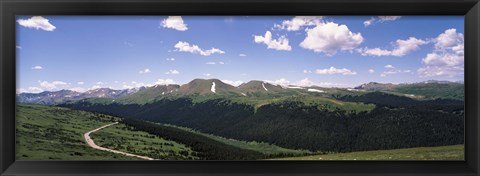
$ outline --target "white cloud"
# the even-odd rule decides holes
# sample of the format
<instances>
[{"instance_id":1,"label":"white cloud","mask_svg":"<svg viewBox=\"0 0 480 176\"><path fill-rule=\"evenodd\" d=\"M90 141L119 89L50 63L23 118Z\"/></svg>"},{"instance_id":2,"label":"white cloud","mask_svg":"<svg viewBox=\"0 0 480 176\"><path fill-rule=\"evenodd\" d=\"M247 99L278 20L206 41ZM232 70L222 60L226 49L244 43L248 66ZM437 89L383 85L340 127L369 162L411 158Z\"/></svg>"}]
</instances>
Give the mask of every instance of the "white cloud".
<instances>
[{"instance_id":1,"label":"white cloud","mask_svg":"<svg viewBox=\"0 0 480 176\"><path fill-rule=\"evenodd\" d=\"M205 73L207 74L203 74L204 76L209 77L212 75L209 73Z\"/></svg>"},{"instance_id":2,"label":"white cloud","mask_svg":"<svg viewBox=\"0 0 480 176\"><path fill-rule=\"evenodd\" d=\"M303 70L303 73L308 74L308 73L312 73L312 71L307 70Z\"/></svg>"},{"instance_id":3,"label":"white cloud","mask_svg":"<svg viewBox=\"0 0 480 176\"><path fill-rule=\"evenodd\" d=\"M215 62L208 62L205 64L211 65L215 65L217 63Z\"/></svg>"},{"instance_id":4,"label":"white cloud","mask_svg":"<svg viewBox=\"0 0 480 176\"><path fill-rule=\"evenodd\" d=\"M240 57L246 57L248 55L244 54L239 54Z\"/></svg>"},{"instance_id":5,"label":"white cloud","mask_svg":"<svg viewBox=\"0 0 480 176\"><path fill-rule=\"evenodd\" d=\"M277 28L281 29L285 29L288 31L296 31L300 30L301 27L306 26L312 26L321 23L322 16L296 16L290 20L286 20L281 23L282 24L275 24L274 27Z\"/></svg>"},{"instance_id":6,"label":"white cloud","mask_svg":"<svg viewBox=\"0 0 480 176\"><path fill-rule=\"evenodd\" d=\"M384 68L392 69L395 68L393 65L385 65Z\"/></svg>"},{"instance_id":7,"label":"white cloud","mask_svg":"<svg viewBox=\"0 0 480 176\"><path fill-rule=\"evenodd\" d=\"M417 71L420 75L424 77L443 76L447 76L451 77L455 76L459 76L463 75L464 71L464 66L447 67L443 66L424 66L426 67L419 68Z\"/></svg>"},{"instance_id":8,"label":"white cloud","mask_svg":"<svg viewBox=\"0 0 480 176\"><path fill-rule=\"evenodd\" d=\"M165 73L166 74L172 74L173 75L180 74L180 72L176 70L170 70Z\"/></svg>"},{"instance_id":9,"label":"white cloud","mask_svg":"<svg viewBox=\"0 0 480 176\"><path fill-rule=\"evenodd\" d=\"M143 69L145 70L141 70L140 69L139 74L144 74L151 73L151 70L147 68Z\"/></svg>"},{"instance_id":10,"label":"white cloud","mask_svg":"<svg viewBox=\"0 0 480 176\"><path fill-rule=\"evenodd\" d=\"M272 80L267 80L263 81L265 82L276 85L284 86L284 87L289 85L290 81L289 81L284 78L280 78L282 79L271 81Z\"/></svg>"},{"instance_id":11,"label":"white cloud","mask_svg":"<svg viewBox=\"0 0 480 176\"><path fill-rule=\"evenodd\" d=\"M218 62L218 64L222 65L226 64L223 62Z\"/></svg>"},{"instance_id":12,"label":"white cloud","mask_svg":"<svg viewBox=\"0 0 480 176\"><path fill-rule=\"evenodd\" d=\"M170 61L175 61L175 58L168 58L165 60Z\"/></svg>"},{"instance_id":13,"label":"white cloud","mask_svg":"<svg viewBox=\"0 0 480 176\"><path fill-rule=\"evenodd\" d=\"M458 33L457 34L456 29L448 29L443 33L438 36L435 40L435 48L441 50L451 49L452 51L454 48L455 47L460 47L463 49L464 40L464 36L462 33Z\"/></svg>"},{"instance_id":14,"label":"white cloud","mask_svg":"<svg viewBox=\"0 0 480 176\"><path fill-rule=\"evenodd\" d=\"M376 19L375 18L371 18L371 19L364 21L364 23L363 23L365 27L367 27L374 23Z\"/></svg>"},{"instance_id":15,"label":"white cloud","mask_svg":"<svg viewBox=\"0 0 480 176\"><path fill-rule=\"evenodd\" d=\"M403 73L409 73L412 71L410 70L388 70L390 71L385 71L380 74L381 77L386 77L387 75L391 75Z\"/></svg>"},{"instance_id":16,"label":"white cloud","mask_svg":"<svg viewBox=\"0 0 480 176\"><path fill-rule=\"evenodd\" d=\"M20 88L16 90L17 95L18 94L23 93L39 93L44 91L44 90L38 87L28 87L27 89L23 88Z\"/></svg>"},{"instance_id":17,"label":"white cloud","mask_svg":"<svg viewBox=\"0 0 480 176\"><path fill-rule=\"evenodd\" d=\"M83 82L77 82L78 85L83 85L85 83Z\"/></svg>"},{"instance_id":18,"label":"white cloud","mask_svg":"<svg viewBox=\"0 0 480 176\"><path fill-rule=\"evenodd\" d=\"M165 28L170 28L175 29L179 31L184 31L188 30L188 28L186 24L184 22L181 16L169 16L169 17L165 19L161 22L161 26Z\"/></svg>"},{"instance_id":19,"label":"white cloud","mask_svg":"<svg viewBox=\"0 0 480 176\"><path fill-rule=\"evenodd\" d=\"M16 46L17 49L22 49L22 47L20 46Z\"/></svg>"},{"instance_id":20,"label":"white cloud","mask_svg":"<svg viewBox=\"0 0 480 176\"><path fill-rule=\"evenodd\" d=\"M394 49L392 50L387 50L378 48L368 49L367 47L363 49L359 50L362 56L403 56L419 49L420 48L419 46L427 44L429 42L413 37L408 38L410 39L404 40L397 40L394 44Z\"/></svg>"},{"instance_id":21,"label":"white cloud","mask_svg":"<svg viewBox=\"0 0 480 176\"><path fill-rule=\"evenodd\" d=\"M34 16L28 19L18 19L17 22L20 25L29 28L41 29L47 31L53 31L57 28L51 24L48 19L45 18L41 16Z\"/></svg>"},{"instance_id":22,"label":"white cloud","mask_svg":"<svg viewBox=\"0 0 480 176\"><path fill-rule=\"evenodd\" d=\"M401 16L378 16L380 22L389 21L393 21L397 20L401 18Z\"/></svg>"},{"instance_id":23,"label":"white cloud","mask_svg":"<svg viewBox=\"0 0 480 176\"><path fill-rule=\"evenodd\" d=\"M370 73L374 73L376 71L373 69L369 69L368 72Z\"/></svg>"},{"instance_id":24,"label":"white cloud","mask_svg":"<svg viewBox=\"0 0 480 176\"><path fill-rule=\"evenodd\" d=\"M388 21L393 21L397 20L401 18L401 16L377 16L379 17L374 17L368 20L364 21L364 23L363 23L365 27L367 27L375 23L380 23L378 22L382 23Z\"/></svg>"},{"instance_id":25,"label":"white cloud","mask_svg":"<svg viewBox=\"0 0 480 176\"><path fill-rule=\"evenodd\" d=\"M230 85L237 87L242 84L245 82L239 80L235 81L227 80L220 80L223 82Z\"/></svg>"},{"instance_id":26,"label":"white cloud","mask_svg":"<svg viewBox=\"0 0 480 176\"><path fill-rule=\"evenodd\" d=\"M340 69L338 69L332 66L332 67L325 69L319 69L315 70L315 73L318 74L327 74L331 75L335 74L350 75L356 75L357 73L348 69L344 68Z\"/></svg>"},{"instance_id":27,"label":"white cloud","mask_svg":"<svg viewBox=\"0 0 480 176\"><path fill-rule=\"evenodd\" d=\"M158 79L155 83L155 84L160 85L165 85L176 84L176 82L174 80L170 79Z\"/></svg>"},{"instance_id":28,"label":"white cloud","mask_svg":"<svg viewBox=\"0 0 480 176\"><path fill-rule=\"evenodd\" d=\"M87 90L93 90L102 88L102 87L98 85L95 85L93 86Z\"/></svg>"},{"instance_id":29,"label":"white cloud","mask_svg":"<svg viewBox=\"0 0 480 176\"><path fill-rule=\"evenodd\" d=\"M261 43L266 44L268 49L283 50L289 51L292 49L290 45L289 44L289 40L284 36L283 35L281 36L277 39L272 39L272 34L270 31L266 31L265 35L263 36L259 36L255 35L254 38L254 42L257 43Z\"/></svg>"},{"instance_id":30,"label":"white cloud","mask_svg":"<svg viewBox=\"0 0 480 176\"><path fill-rule=\"evenodd\" d=\"M87 90L85 88L79 87L73 87L75 88L70 88L68 89L74 91L79 92L84 92Z\"/></svg>"},{"instance_id":31,"label":"white cloud","mask_svg":"<svg viewBox=\"0 0 480 176\"><path fill-rule=\"evenodd\" d=\"M44 68L41 66L35 66L30 69L37 70L42 70Z\"/></svg>"},{"instance_id":32,"label":"white cloud","mask_svg":"<svg viewBox=\"0 0 480 176\"><path fill-rule=\"evenodd\" d=\"M308 79L310 78L306 78L301 80L300 80L296 82L295 81L295 85L305 87L310 86L314 84L311 80Z\"/></svg>"},{"instance_id":33,"label":"white cloud","mask_svg":"<svg viewBox=\"0 0 480 176\"><path fill-rule=\"evenodd\" d=\"M202 50L199 46L195 45L191 45L187 42L180 41L173 47L177 48L178 51L183 52L187 52L195 54L201 54L199 55L207 56L218 53L219 54L224 54L225 52L221 50L216 48L212 48L209 50Z\"/></svg>"},{"instance_id":34,"label":"white cloud","mask_svg":"<svg viewBox=\"0 0 480 176\"><path fill-rule=\"evenodd\" d=\"M314 85L317 85L315 86L324 87L336 87L341 88L354 87L353 85L347 84L337 83L325 82L321 82Z\"/></svg>"},{"instance_id":35,"label":"white cloud","mask_svg":"<svg viewBox=\"0 0 480 176\"><path fill-rule=\"evenodd\" d=\"M354 33L345 25L341 25L331 22L318 24L316 27L310 29L306 29L307 33L307 37L300 43L300 46L306 49L312 50L318 53L324 53L330 56L336 54L336 52L341 51L352 50L364 41L361 33Z\"/></svg>"},{"instance_id":36,"label":"white cloud","mask_svg":"<svg viewBox=\"0 0 480 176\"><path fill-rule=\"evenodd\" d=\"M463 64L464 60L464 59L463 55L459 55L454 53L428 53L426 57L422 59L422 62L427 65L437 65L454 66L458 65Z\"/></svg>"},{"instance_id":37,"label":"white cloud","mask_svg":"<svg viewBox=\"0 0 480 176\"><path fill-rule=\"evenodd\" d=\"M100 81L95 84L99 85L103 85L107 83L105 83Z\"/></svg>"},{"instance_id":38,"label":"white cloud","mask_svg":"<svg viewBox=\"0 0 480 176\"><path fill-rule=\"evenodd\" d=\"M40 88L46 91L54 91L60 89L67 88L68 86L69 85L65 82L59 81L47 82L49 81L38 81L39 85L40 83Z\"/></svg>"},{"instance_id":39,"label":"white cloud","mask_svg":"<svg viewBox=\"0 0 480 176\"><path fill-rule=\"evenodd\" d=\"M432 52L427 54L422 60L422 62L425 66L417 70L417 72L420 76L425 77L439 76L458 77L463 80L464 70L464 36L462 33L458 33L455 29L447 29L433 40L435 48Z\"/></svg>"}]
</instances>

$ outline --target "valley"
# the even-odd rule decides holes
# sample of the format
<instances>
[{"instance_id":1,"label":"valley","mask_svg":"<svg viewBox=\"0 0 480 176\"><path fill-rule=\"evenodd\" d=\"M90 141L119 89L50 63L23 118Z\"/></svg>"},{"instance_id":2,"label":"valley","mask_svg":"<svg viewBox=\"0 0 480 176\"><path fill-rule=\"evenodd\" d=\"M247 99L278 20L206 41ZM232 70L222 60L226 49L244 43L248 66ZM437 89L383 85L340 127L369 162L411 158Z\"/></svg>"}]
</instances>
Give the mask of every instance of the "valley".
<instances>
[{"instance_id":1,"label":"valley","mask_svg":"<svg viewBox=\"0 0 480 176\"><path fill-rule=\"evenodd\" d=\"M397 160L410 159L401 157L407 148L433 154L417 154L411 159L463 159L463 154L458 147L463 143L464 113L463 84L450 82L427 82L407 84L392 84L368 83L351 89L346 88L303 87L294 85L282 86L260 81L251 81L235 87L216 79L195 79L185 85L161 85L121 90L109 90L105 88L81 93L73 99L71 94L77 93L65 91L17 95L17 132L20 136L17 141L17 159L29 160L42 159L64 159L68 160L97 159L109 159L202 160L229 160L288 159L311 159L320 156L326 159L384 159L390 150L399 155L388 159ZM83 134L108 124L112 125L88 134L102 150L97 150L88 146ZM108 149L145 157L144 158L109 152ZM454 146L442 148L442 152L436 152L439 146Z\"/></svg>"}]
</instances>

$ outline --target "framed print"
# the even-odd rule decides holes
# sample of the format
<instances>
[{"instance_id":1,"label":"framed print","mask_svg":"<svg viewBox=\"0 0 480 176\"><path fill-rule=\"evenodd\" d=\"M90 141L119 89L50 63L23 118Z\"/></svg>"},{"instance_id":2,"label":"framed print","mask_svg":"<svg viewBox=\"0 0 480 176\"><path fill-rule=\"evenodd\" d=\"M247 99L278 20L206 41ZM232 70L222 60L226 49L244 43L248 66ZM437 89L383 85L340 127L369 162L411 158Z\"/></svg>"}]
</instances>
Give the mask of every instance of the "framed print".
<instances>
[{"instance_id":1,"label":"framed print","mask_svg":"<svg viewBox=\"0 0 480 176\"><path fill-rule=\"evenodd\" d=\"M343 1L189 1L40 1L6 1L1 2L1 118L0 168L3 175L299 175L478 175L478 108L479 8L478 1Z\"/></svg>"}]
</instances>

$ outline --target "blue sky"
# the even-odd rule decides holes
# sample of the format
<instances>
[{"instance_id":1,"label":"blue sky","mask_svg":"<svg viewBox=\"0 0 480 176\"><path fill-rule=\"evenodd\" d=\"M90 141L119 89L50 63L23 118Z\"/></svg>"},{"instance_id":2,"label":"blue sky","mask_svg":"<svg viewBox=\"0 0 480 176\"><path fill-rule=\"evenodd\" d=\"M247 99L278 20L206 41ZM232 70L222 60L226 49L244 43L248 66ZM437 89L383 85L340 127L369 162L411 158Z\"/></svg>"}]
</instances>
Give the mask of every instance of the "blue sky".
<instances>
[{"instance_id":1,"label":"blue sky","mask_svg":"<svg viewBox=\"0 0 480 176\"><path fill-rule=\"evenodd\" d=\"M224 16L216 17L208 16L57 16L17 16L17 92L36 92L66 89L81 91L102 87L120 89L159 84L184 84L196 78L217 78L231 84L235 85L252 80L261 80L283 85L338 87L350 87L373 81L377 82L404 83L433 80L463 81L464 63L463 48L464 16L320 16L316 17L272 16Z\"/></svg>"}]
</instances>

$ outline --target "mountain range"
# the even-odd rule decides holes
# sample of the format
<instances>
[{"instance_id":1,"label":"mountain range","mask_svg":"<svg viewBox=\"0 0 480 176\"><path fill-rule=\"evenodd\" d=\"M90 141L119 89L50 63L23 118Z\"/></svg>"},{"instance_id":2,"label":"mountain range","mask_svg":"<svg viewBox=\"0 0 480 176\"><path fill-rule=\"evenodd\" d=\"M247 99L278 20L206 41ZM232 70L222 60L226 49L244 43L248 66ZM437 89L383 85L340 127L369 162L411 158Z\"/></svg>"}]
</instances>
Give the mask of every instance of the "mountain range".
<instances>
[{"instance_id":1,"label":"mountain range","mask_svg":"<svg viewBox=\"0 0 480 176\"><path fill-rule=\"evenodd\" d=\"M116 90L108 88L102 88L89 90L83 93L70 90L48 91L37 93L23 93L17 94L17 102L28 104L37 104L54 105L69 101L74 101L92 98L96 98L113 99L125 103L138 103L142 104L155 101L163 97L198 96L228 96L251 97L268 96L272 97L290 95L316 95L321 94L334 96L339 95L361 94L368 92L380 91L393 94L407 96L411 98L425 98L429 99L440 98L463 100L464 83L440 81L429 81L417 83L405 84L380 83L372 82L360 85L354 88L329 88L313 86L306 87L293 85L285 86L275 85L267 82L254 80L242 84L237 87L225 83L218 79L195 79L184 85L169 84L171 85L156 85L149 87L142 87L130 89Z\"/></svg>"}]
</instances>

